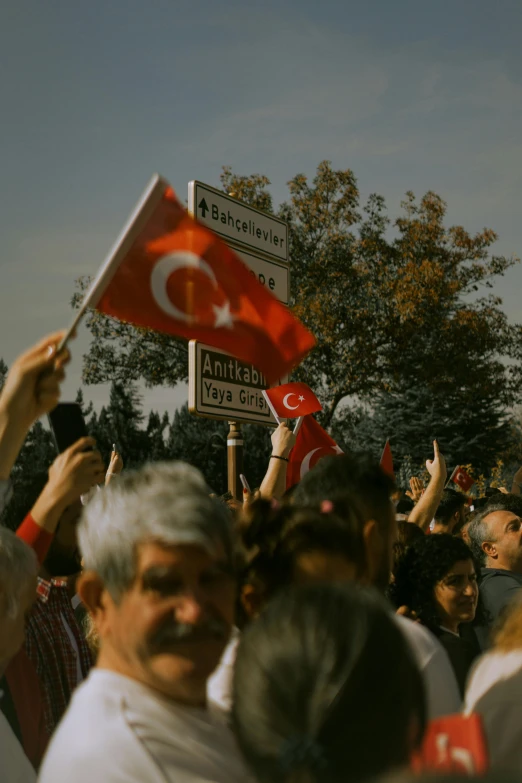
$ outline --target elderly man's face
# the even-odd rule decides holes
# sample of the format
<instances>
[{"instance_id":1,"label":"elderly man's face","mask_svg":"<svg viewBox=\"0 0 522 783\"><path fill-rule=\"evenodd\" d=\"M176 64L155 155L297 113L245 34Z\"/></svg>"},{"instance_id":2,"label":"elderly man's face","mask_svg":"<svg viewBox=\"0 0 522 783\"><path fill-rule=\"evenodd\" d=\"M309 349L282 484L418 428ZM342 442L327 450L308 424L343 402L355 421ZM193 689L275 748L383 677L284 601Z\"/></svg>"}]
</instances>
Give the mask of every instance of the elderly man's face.
<instances>
[{"instance_id":1,"label":"elderly man's face","mask_svg":"<svg viewBox=\"0 0 522 783\"><path fill-rule=\"evenodd\" d=\"M119 660L117 667L120 671L179 701L194 704L205 700L206 681L218 664L230 635L234 619L235 583L224 557L212 557L203 547L196 545L163 546L157 543L145 543L138 548L135 582L116 604L105 590L104 595L105 613L99 628L103 651L108 648L111 659L115 654Z\"/></svg>"},{"instance_id":2,"label":"elderly man's face","mask_svg":"<svg viewBox=\"0 0 522 783\"><path fill-rule=\"evenodd\" d=\"M15 617L10 617L7 612L7 602L2 594L1 596L0 603L0 676L3 674L8 664L21 647L24 641L25 623L27 617L36 598L36 578L30 579L22 590L19 597L18 611Z\"/></svg>"}]
</instances>

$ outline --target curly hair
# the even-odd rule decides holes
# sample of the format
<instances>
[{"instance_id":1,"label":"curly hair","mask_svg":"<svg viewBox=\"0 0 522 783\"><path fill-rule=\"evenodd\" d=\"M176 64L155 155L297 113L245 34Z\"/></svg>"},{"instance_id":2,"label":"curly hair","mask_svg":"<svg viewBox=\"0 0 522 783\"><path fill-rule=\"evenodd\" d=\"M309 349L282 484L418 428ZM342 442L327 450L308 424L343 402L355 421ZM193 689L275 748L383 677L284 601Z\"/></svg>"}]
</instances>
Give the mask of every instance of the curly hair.
<instances>
[{"instance_id":1,"label":"curly hair","mask_svg":"<svg viewBox=\"0 0 522 783\"><path fill-rule=\"evenodd\" d=\"M425 535L406 550L395 571L395 581L390 587L389 594L392 601L397 607L406 605L416 613L421 622L429 628L436 629L440 624L434 592L436 586L448 573L456 562L470 560L474 563L477 573L480 573L471 550L463 540L448 534ZM474 622L482 625L486 620L480 596Z\"/></svg>"}]
</instances>

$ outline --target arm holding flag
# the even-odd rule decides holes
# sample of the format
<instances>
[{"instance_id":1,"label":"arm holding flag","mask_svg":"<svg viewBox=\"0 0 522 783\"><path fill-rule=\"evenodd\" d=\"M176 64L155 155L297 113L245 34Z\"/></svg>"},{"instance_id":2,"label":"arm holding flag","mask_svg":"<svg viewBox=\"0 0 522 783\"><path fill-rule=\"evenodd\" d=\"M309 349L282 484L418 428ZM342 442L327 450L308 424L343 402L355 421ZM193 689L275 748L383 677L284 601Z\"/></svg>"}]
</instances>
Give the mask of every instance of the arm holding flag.
<instances>
[{"instance_id":1,"label":"arm holding flag","mask_svg":"<svg viewBox=\"0 0 522 783\"><path fill-rule=\"evenodd\" d=\"M408 522L418 525L423 531L427 530L437 510L444 490L447 474L445 459L440 452L437 441L434 441L434 460L426 460L426 466L431 478L427 488L408 518Z\"/></svg>"},{"instance_id":2,"label":"arm holding flag","mask_svg":"<svg viewBox=\"0 0 522 783\"><path fill-rule=\"evenodd\" d=\"M69 360L69 353L56 347L64 335L62 331L48 336L17 358L9 372L0 396L0 481L7 480L28 432L31 427L40 417L54 408L59 401L60 393L60 385L65 375L64 367Z\"/></svg>"},{"instance_id":3,"label":"arm holding flag","mask_svg":"<svg viewBox=\"0 0 522 783\"><path fill-rule=\"evenodd\" d=\"M289 455L296 441L296 435L289 429L285 423L280 423L271 435L272 445L272 452L267 471L260 488L260 494L262 498L269 499L274 498L281 499L286 489L286 481Z\"/></svg>"}]
</instances>

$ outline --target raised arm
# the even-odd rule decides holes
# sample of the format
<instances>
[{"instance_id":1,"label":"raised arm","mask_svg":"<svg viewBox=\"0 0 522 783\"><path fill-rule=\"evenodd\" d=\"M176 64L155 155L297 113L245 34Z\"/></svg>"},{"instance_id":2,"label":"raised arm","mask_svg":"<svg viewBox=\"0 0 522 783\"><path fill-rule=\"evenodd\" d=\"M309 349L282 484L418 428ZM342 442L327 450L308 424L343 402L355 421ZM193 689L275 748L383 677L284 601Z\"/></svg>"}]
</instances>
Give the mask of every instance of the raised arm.
<instances>
[{"instance_id":1,"label":"raised arm","mask_svg":"<svg viewBox=\"0 0 522 783\"><path fill-rule=\"evenodd\" d=\"M443 493L447 475L446 464L443 455L440 453L437 441L434 441L434 460L426 460L426 466L431 478L428 486L412 511L409 516L408 522L416 524L424 531L427 530L437 510Z\"/></svg>"},{"instance_id":2,"label":"raised arm","mask_svg":"<svg viewBox=\"0 0 522 783\"><path fill-rule=\"evenodd\" d=\"M272 451L267 471L260 488L260 496L266 499L276 498L281 499L285 492L286 488L286 478L289 455L296 441L296 437L285 423L280 423L271 435L272 445Z\"/></svg>"}]
</instances>

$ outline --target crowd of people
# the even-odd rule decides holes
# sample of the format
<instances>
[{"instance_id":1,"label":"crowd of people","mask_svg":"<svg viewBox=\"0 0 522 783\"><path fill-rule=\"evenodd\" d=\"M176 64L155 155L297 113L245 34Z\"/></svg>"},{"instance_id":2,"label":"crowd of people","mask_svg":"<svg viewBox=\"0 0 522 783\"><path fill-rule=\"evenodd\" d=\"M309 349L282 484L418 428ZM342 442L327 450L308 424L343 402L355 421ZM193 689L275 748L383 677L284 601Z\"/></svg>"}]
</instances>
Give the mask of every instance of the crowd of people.
<instances>
[{"instance_id":1,"label":"crowd of people","mask_svg":"<svg viewBox=\"0 0 522 783\"><path fill-rule=\"evenodd\" d=\"M295 486L286 491L286 469L296 436L284 422L271 433L273 449L263 484L241 504L214 496L199 471L183 462L149 464L138 470L122 471L124 456L113 451L107 468L92 438L82 438L54 460L45 489L14 532L0 526L0 779L2 783L123 781L337 783L385 777L402 781L431 769L479 771L463 733L454 754L448 753L449 728L437 746L437 758L429 762L428 741L439 724L477 731L487 770L516 775L522 768L522 581L522 500L517 472L512 488L477 499L447 487L447 466L436 442L427 485L413 476L407 493L367 454L343 454L322 458ZM0 394L0 510L10 502L10 473L31 425L57 404L69 354L57 349L62 334L51 335L15 361Z\"/></svg>"}]
</instances>

